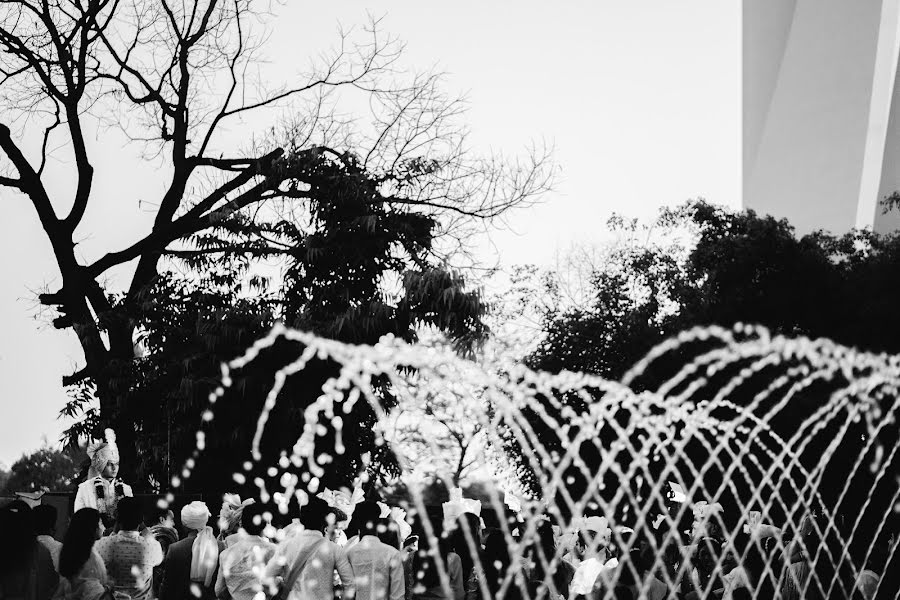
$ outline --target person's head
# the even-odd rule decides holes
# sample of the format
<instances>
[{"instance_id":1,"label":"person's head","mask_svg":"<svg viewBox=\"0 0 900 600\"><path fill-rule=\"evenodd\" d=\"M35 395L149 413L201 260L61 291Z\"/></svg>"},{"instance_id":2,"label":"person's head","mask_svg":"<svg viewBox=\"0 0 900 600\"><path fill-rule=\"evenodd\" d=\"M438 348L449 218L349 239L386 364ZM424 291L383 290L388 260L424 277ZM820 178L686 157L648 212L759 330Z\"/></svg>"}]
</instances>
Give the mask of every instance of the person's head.
<instances>
[{"instance_id":1,"label":"person's head","mask_svg":"<svg viewBox=\"0 0 900 600\"><path fill-rule=\"evenodd\" d=\"M392 519L387 517L385 518L378 518L376 526L376 534L380 541L385 544L399 550L401 547L401 539L399 525Z\"/></svg>"},{"instance_id":2,"label":"person's head","mask_svg":"<svg viewBox=\"0 0 900 600\"><path fill-rule=\"evenodd\" d=\"M573 549L573 552L578 559L582 560L590 556L597 554L602 549L598 544L597 539L598 535L597 532L590 530L579 530Z\"/></svg>"},{"instance_id":3,"label":"person's head","mask_svg":"<svg viewBox=\"0 0 900 600\"><path fill-rule=\"evenodd\" d=\"M556 544L551 522L547 519L543 519L537 526L536 531L536 538L532 540L528 552L529 562L533 563L534 577L535 581L543 581L545 577L545 572L544 563L548 564L554 559L556 552Z\"/></svg>"},{"instance_id":4,"label":"person's head","mask_svg":"<svg viewBox=\"0 0 900 600\"><path fill-rule=\"evenodd\" d=\"M618 585L630 586L637 585L645 580L645 575L648 568L646 562L645 554L639 548L633 548L625 555L624 560L626 564L622 565L618 581Z\"/></svg>"},{"instance_id":5,"label":"person's head","mask_svg":"<svg viewBox=\"0 0 900 600\"><path fill-rule=\"evenodd\" d=\"M460 557L464 578L468 579L476 563L476 559L481 553L481 520L476 514L466 512L457 519L456 526L451 536L452 550Z\"/></svg>"},{"instance_id":6,"label":"person's head","mask_svg":"<svg viewBox=\"0 0 900 600\"><path fill-rule=\"evenodd\" d=\"M160 525L166 527L174 528L175 522L174 512L167 506L163 507L155 506L151 513L150 522L155 525Z\"/></svg>"},{"instance_id":7,"label":"person's head","mask_svg":"<svg viewBox=\"0 0 900 600\"><path fill-rule=\"evenodd\" d=\"M487 562L499 561L505 565L509 565L510 559L508 549L508 545L503 532L498 530L491 530L485 537L483 553Z\"/></svg>"},{"instance_id":8,"label":"person's head","mask_svg":"<svg viewBox=\"0 0 900 600\"><path fill-rule=\"evenodd\" d=\"M718 540L724 539L723 530L717 515L713 515L706 524L706 536Z\"/></svg>"},{"instance_id":9,"label":"person's head","mask_svg":"<svg viewBox=\"0 0 900 600\"><path fill-rule=\"evenodd\" d=\"M331 510L326 501L320 498L314 496L310 496L307 503L300 508L299 520L305 529L323 532L328 524L328 518L331 513Z\"/></svg>"},{"instance_id":10,"label":"person's head","mask_svg":"<svg viewBox=\"0 0 900 600\"><path fill-rule=\"evenodd\" d=\"M374 502L365 501L357 504L353 512L353 517L352 521L355 529L350 531L351 535L358 535L361 537L367 535L378 535L378 523L382 509Z\"/></svg>"},{"instance_id":11,"label":"person's head","mask_svg":"<svg viewBox=\"0 0 900 600\"><path fill-rule=\"evenodd\" d=\"M696 562L698 570L708 575L713 572L721 554L721 547L716 539L708 537L698 539L697 546Z\"/></svg>"},{"instance_id":12,"label":"person's head","mask_svg":"<svg viewBox=\"0 0 900 600\"><path fill-rule=\"evenodd\" d=\"M498 530L494 530L486 533L483 553L484 561L482 565L487 580L486 582L492 595L496 595L501 586L511 562L507 543L503 532Z\"/></svg>"},{"instance_id":13,"label":"person's head","mask_svg":"<svg viewBox=\"0 0 900 600\"><path fill-rule=\"evenodd\" d=\"M105 439L99 442L91 444L87 450L91 463L87 478L93 478L99 476L109 479L113 479L118 475L119 467L119 452L116 443L116 436L112 429L105 429Z\"/></svg>"},{"instance_id":14,"label":"person's head","mask_svg":"<svg viewBox=\"0 0 900 600\"><path fill-rule=\"evenodd\" d=\"M101 472L101 476L107 479L114 479L117 477L119 470L119 462L116 460L108 460L106 464Z\"/></svg>"},{"instance_id":15,"label":"person's head","mask_svg":"<svg viewBox=\"0 0 900 600\"><path fill-rule=\"evenodd\" d=\"M16 569L25 564L31 553L26 551L35 544L35 536L32 511L30 507L24 502L17 500L0 510L0 551L0 573Z\"/></svg>"},{"instance_id":16,"label":"person's head","mask_svg":"<svg viewBox=\"0 0 900 600\"><path fill-rule=\"evenodd\" d=\"M188 532L203 530L207 525L211 514L206 504L201 501L194 501L182 507L180 514L182 525Z\"/></svg>"},{"instance_id":17,"label":"person's head","mask_svg":"<svg viewBox=\"0 0 900 600\"><path fill-rule=\"evenodd\" d=\"M70 578L77 574L90 556L91 550L97 537L100 516L97 510L90 508L81 508L72 517L65 535L59 559L59 573L64 577Z\"/></svg>"},{"instance_id":18,"label":"person's head","mask_svg":"<svg viewBox=\"0 0 900 600\"><path fill-rule=\"evenodd\" d=\"M254 503L253 499L242 500L238 494L232 494L230 493L223 496L223 501L217 521L220 532L225 535L229 535L237 532L242 527L242 516L245 509Z\"/></svg>"},{"instance_id":19,"label":"person's head","mask_svg":"<svg viewBox=\"0 0 900 600\"><path fill-rule=\"evenodd\" d=\"M18 524L16 529L23 536L29 540L33 540L36 535L36 527L33 510L24 500L17 499L6 506L4 510L8 512Z\"/></svg>"},{"instance_id":20,"label":"person's head","mask_svg":"<svg viewBox=\"0 0 900 600\"><path fill-rule=\"evenodd\" d=\"M54 506L41 504L33 509L32 513L34 522L35 531L37 535L53 535L55 531L58 514L57 510Z\"/></svg>"},{"instance_id":21,"label":"person's head","mask_svg":"<svg viewBox=\"0 0 900 600\"><path fill-rule=\"evenodd\" d=\"M116 517L119 528L126 531L134 531L139 529L142 523L141 507L139 501L135 498L126 496L120 499L117 505Z\"/></svg>"},{"instance_id":22,"label":"person's head","mask_svg":"<svg viewBox=\"0 0 900 600\"><path fill-rule=\"evenodd\" d=\"M28 521L29 525L33 527L33 509L24 501L20 499L16 499L5 506L4 510L8 511L19 516L23 519Z\"/></svg>"},{"instance_id":23,"label":"person's head","mask_svg":"<svg viewBox=\"0 0 900 600\"><path fill-rule=\"evenodd\" d=\"M409 553L413 553L419 551L419 536L414 534L409 536L403 541L402 548L404 552Z\"/></svg>"},{"instance_id":24,"label":"person's head","mask_svg":"<svg viewBox=\"0 0 900 600\"><path fill-rule=\"evenodd\" d=\"M253 535L257 536L262 534L267 524L263 516L265 509L263 505L256 503L246 507L243 511L241 522L243 530L249 535Z\"/></svg>"}]
</instances>

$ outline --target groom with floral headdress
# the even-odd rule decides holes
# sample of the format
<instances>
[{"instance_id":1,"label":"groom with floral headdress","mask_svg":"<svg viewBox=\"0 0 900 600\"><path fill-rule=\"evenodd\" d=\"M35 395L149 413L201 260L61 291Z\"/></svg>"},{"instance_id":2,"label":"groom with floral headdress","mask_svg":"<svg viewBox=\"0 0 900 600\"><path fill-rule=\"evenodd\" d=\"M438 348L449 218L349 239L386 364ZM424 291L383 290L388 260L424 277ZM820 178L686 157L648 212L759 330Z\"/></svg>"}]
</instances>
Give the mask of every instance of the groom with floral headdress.
<instances>
[{"instance_id":1,"label":"groom with floral headdress","mask_svg":"<svg viewBox=\"0 0 900 600\"><path fill-rule=\"evenodd\" d=\"M121 498L134 496L131 487L117 478L119 467L119 452L115 441L116 437L112 429L105 429L105 440L89 445L87 453L91 462L86 481L82 482L78 487L74 508L76 512L82 508L92 508L99 511L104 527L110 527L114 523L117 504Z\"/></svg>"}]
</instances>

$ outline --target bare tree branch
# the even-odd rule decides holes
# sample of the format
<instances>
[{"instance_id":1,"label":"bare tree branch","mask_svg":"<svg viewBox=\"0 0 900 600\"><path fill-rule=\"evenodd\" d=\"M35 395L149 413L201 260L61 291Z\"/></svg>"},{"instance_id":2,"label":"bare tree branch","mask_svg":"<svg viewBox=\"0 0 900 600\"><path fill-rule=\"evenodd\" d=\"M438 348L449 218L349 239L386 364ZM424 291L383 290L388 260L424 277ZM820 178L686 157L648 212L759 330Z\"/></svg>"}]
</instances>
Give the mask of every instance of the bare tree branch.
<instances>
[{"instance_id":1,"label":"bare tree branch","mask_svg":"<svg viewBox=\"0 0 900 600\"><path fill-rule=\"evenodd\" d=\"M46 191L37 174L19 148L12 139L10 129L5 125L0 123L0 147L18 171L19 175L17 187L28 195L34 205L44 229L49 232L57 226L58 220Z\"/></svg>"},{"instance_id":2,"label":"bare tree branch","mask_svg":"<svg viewBox=\"0 0 900 600\"><path fill-rule=\"evenodd\" d=\"M463 98L446 93L440 72L417 73L399 68L404 44L383 34L377 18L360 31L341 31L335 48L319 56L299 78L270 85L255 69L266 38L265 3L257 0L1 0L0 5L0 150L8 161L0 185L28 195L52 246L63 282L53 304L63 313L57 323L75 328L85 353L86 369L97 375L110 361L132 360L134 323L111 312L133 306L167 263L164 257L188 261L210 255L265 257L295 253L314 223L351 183L373 210L388 207L389 218L400 214L460 248L475 229L516 207L527 206L552 185L553 170L548 149L533 148L522 160L473 156L462 119L467 106ZM97 196L89 137L106 126L119 129L133 148L165 162L165 193L148 201L155 209L151 231L92 260L76 255L74 235ZM275 124L270 130L245 136L238 147L228 142L223 130L237 126L252 113ZM133 261L137 263L125 291L109 290L99 278L111 268ZM440 251L430 245L426 250L399 248L397 263L424 266ZM60 175L75 182L72 198L49 198L49 180ZM115 392L99 390L102 412L116 409ZM50 161L58 148L70 153L74 160ZM53 202L71 207L63 219L58 218ZM276 110L291 116L279 123L273 115ZM368 100L368 115L356 110Z\"/></svg>"}]
</instances>

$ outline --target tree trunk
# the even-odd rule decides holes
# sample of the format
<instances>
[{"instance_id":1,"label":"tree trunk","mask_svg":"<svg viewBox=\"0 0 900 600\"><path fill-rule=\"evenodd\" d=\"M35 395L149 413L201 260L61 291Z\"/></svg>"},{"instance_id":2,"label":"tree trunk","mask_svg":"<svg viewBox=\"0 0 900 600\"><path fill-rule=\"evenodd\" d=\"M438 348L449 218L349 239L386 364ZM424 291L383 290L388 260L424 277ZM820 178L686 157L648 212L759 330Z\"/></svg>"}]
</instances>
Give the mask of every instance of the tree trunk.
<instances>
[{"instance_id":1,"label":"tree trunk","mask_svg":"<svg viewBox=\"0 0 900 600\"><path fill-rule=\"evenodd\" d=\"M72 327L79 339L86 362L85 374L91 378L96 386L96 395L100 405L100 430L92 433L96 438L103 438L103 428L110 427L115 430L121 459L120 469L121 477L130 483L134 482L138 488L142 487L138 478L136 440L133 422L123 417L127 391L117 379L123 371L122 367L135 358L132 344L134 327L123 310L112 306L107 300L103 291L95 281L87 277L75 258L72 245L60 236L51 236L51 240L63 280L63 286L55 301L64 316L55 323L59 328ZM98 319L103 323L108 340L108 347L104 343Z\"/></svg>"},{"instance_id":2,"label":"tree trunk","mask_svg":"<svg viewBox=\"0 0 900 600\"><path fill-rule=\"evenodd\" d=\"M101 420L115 431L120 455L120 478L138 488L143 488L144 479L140 470L137 449L137 437L133 420L128 417L128 368L135 359L133 341L134 326L129 319L123 316L114 320L107 328L110 347L108 354L109 358L102 388L98 379L97 392L101 407Z\"/></svg>"}]
</instances>

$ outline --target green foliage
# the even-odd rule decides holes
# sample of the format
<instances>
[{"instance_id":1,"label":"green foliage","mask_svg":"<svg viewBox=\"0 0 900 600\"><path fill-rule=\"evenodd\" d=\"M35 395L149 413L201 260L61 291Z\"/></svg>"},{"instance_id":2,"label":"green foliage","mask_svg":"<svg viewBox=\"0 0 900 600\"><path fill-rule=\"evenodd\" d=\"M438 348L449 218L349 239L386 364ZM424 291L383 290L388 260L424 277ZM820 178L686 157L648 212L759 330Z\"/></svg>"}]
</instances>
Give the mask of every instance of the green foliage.
<instances>
[{"instance_id":1,"label":"green foliage","mask_svg":"<svg viewBox=\"0 0 900 600\"><path fill-rule=\"evenodd\" d=\"M900 297L900 282L892 275L900 264L900 237L856 231L837 237L818 232L798 239L788 221L758 216L751 211L735 214L698 200L672 211L664 211L651 229L667 243L625 244L615 248L591 276L593 295L590 305L544 315L545 340L527 360L532 368L557 372L563 368L594 373L616 380L654 345L675 333L693 326L716 324L728 327L737 322L761 324L777 334L827 338L868 351L900 352L900 314L895 308ZM684 237L695 237L692 247L685 247Z\"/></svg>"},{"instance_id":2,"label":"green foliage","mask_svg":"<svg viewBox=\"0 0 900 600\"><path fill-rule=\"evenodd\" d=\"M141 332L145 356L113 363L107 375L111 391L121 399L114 422L136 424L140 475L164 488L189 458L197 462L190 480L183 483L182 491L200 491L211 496L238 488L231 476L250 458L250 446L256 424L276 371L300 355L303 349L287 341L261 353L253 363L233 375L234 383L215 407L215 419L207 424L201 419L211 393L220 383L220 364L241 354L277 322L345 342L372 344L387 333L411 341L420 327L434 327L446 333L460 351L471 351L488 332L481 318L486 309L479 292L467 290L464 276L446 268L431 251L436 224L433 218L387 204L377 192L384 176L369 173L349 154L339 160L320 156L318 161L304 164L305 180L315 182L307 223L302 225L288 215L274 222L230 217L210 234L194 239L195 248L214 251L183 255L187 274L163 273L131 303L116 298L118 313L106 319L127 319ZM314 360L304 371L288 378L262 440L263 466L269 467L290 451L304 426L304 409L318 397L323 383L338 372L335 364ZM371 453L375 478L397 474L396 460L386 448L375 446L373 409L361 401L343 420L344 456L334 456L322 484L333 488L349 484L362 468L361 455ZM263 234L277 236L282 262L279 277L264 279L256 273L258 252L252 241ZM90 381L74 388L67 414L89 411ZM195 434L203 423L207 447L201 455L194 455ZM324 452L333 450L332 431L319 438ZM379 390L385 409L394 403L387 390ZM257 497L256 486L248 484L243 492ZM247 478L267 477L264 467ZM216 251L222 247L238 248L238 253Z\"/></svg>"},{"instance_id":3,"label":"green foliage","mask_svg":"<svg viewBox=\"0 0 900 600\"><path fill-rule=\"evenodd\" d=\"M46 445L30 454L24 455L13 464L8 474L8 478L0 489L9 493L18 492L51 491L63 491L72 489L82 462L87 458L84 450L80 448L67 448L62 450Z\"/></svg>"},{"instance_id":4,"label":"green foliage","mask_svg":"<svg viewBox=\"0 0 900 600\"><path fill-rule=\"evenodd\" d=\"M544 340L526 360L531 368L555 372L562 370L591 372L616 381L655 345L687 328L716 324L729 328L738 322L763 325L776 334L828 338L866 351L900 353L900 236L856 231L837 237L819 232L798 238L788 222L747 212L735 213L701 202L692 202L673 211L664 211L646 232L620 218L612 224L623 234L646 233L647 243L620 243L590 275L592 296L588 305L544 312ZM635 391L655 390L689 360L711 347L696 343L673 353L631 383ZM773 422L774 431L788 436L831 392L828 384L811 387L795 397L791 408ZM860 450L852 440L840 448L827 474L823 492L826 498L841 488ZM577 427L560 431L547 425L534 412L529 419L548 451L562 453L567 439L577 434ZM615 435L604 425L595 435L599 448L584 446L580 454L588 465L597 465ZM743 405L772 381L773 372L764 370L744 385L741 394L730 394L729 400ZM535 476L522 457L522 450L510 441L508 448L519 460L519 476L532 491L538 492ZM862 484L853 489L840 508L850 514L858 512L870 488ZM576 497L586 488L583 475L573 472L571 490ZM588 407L582 398L569 397L562 399L578 414ZM739 362L718 375L721 385L747 364ZM816 460L825 447L812 443L802 460ZM611 475L603 483L611 494L622 484ZM895 447L896 430L884 432L886 447ZM707 473L706 489L715 489L717 473ZM630 481L639 498L646 482ZM618 459L624 469L632 456L623 452ZM688 448L702 463L704 448ZM861 441L863 435L850 433L846 439Z\"/></svg>"}]
</instances>

